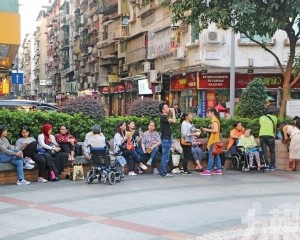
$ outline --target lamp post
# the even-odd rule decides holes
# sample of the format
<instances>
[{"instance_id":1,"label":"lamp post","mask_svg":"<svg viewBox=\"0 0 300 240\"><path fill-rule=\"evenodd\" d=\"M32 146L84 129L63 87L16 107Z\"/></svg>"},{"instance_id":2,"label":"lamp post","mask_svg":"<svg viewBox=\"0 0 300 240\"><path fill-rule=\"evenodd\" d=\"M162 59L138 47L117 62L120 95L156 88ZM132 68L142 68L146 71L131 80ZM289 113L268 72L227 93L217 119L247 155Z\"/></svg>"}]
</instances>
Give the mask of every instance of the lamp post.
<instances>
[{"instance_id":1,"label":"lamp post","mask_svg":"<svg viewBox=\"0 0 300 240\"><path fill-rule=\"evenodd\" d=\"M234 116L235 98L235 34L232 28L231 33L231 55L230 60L231 58L230 65L230 116L232 117Z\"/></svg>"}]
</instances>

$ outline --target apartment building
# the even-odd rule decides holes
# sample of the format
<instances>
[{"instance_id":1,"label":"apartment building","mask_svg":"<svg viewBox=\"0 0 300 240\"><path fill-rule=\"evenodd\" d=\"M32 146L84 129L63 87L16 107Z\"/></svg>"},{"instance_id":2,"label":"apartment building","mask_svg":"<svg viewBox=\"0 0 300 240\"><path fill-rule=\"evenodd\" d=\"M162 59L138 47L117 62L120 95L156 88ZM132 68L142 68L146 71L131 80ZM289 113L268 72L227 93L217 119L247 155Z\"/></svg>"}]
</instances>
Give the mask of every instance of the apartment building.
<instances>
[{"instance_id":1,"label":"apartment building","mask_svg":"<svg viewBox=\"0 0 300 240\"><path fill-rule=\"evenodd\" d=\"M46 64L48 91L56 100L83 94L90 94L103 100L109 110L109 115L121 115L126 114L131 102L138 97L153 97L159 100L165 100L171 105L177 102L182 110L204 115L207 107L214 107L221 102L224 106L229 100L229 90L231 46L235 46L235 57L236 99L240 97L242 91L253 78L261 78L268 89L270 95L279 101L283 80L276 61L273 57L247 38L241 34L236 34L233 44L231 41L231 30L226 31L219 29L213 24L203 32L198 33L195 26L171 22L171 12L166 8L160 7L157 0L153 0L149 5L143 5L141 0L55 0L51 8L43 15L47 22L47 61L38 65ZM266 42L284 63L288 56L289 44L284 32L279 31L272 37L266 37L256 36L257 40ZM298 82L291 91L294 98L300 98ZM43 80L39 74L39 83Z\"/></svg>"}]
</instances>

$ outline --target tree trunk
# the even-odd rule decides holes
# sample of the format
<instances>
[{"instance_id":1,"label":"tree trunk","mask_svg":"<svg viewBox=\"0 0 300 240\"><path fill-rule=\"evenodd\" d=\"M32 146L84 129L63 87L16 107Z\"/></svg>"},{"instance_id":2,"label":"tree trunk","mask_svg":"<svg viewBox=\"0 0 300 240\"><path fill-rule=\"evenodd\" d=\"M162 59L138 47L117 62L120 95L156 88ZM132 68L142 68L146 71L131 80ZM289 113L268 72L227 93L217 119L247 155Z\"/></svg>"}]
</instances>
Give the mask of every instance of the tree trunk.
<instances>
[{"instance_id":1,"label":"tree trunk","mask_svg":"<svg viewBox=\"0 0 300 240\"><path fill-rule=\"evenodd\" d=\"M280 108L279 115L277 115L281 118L283 118L285 115L287 100L289 100L290 96L290 88L283 87L283 94Z\"/></svg>"}]
</instances>

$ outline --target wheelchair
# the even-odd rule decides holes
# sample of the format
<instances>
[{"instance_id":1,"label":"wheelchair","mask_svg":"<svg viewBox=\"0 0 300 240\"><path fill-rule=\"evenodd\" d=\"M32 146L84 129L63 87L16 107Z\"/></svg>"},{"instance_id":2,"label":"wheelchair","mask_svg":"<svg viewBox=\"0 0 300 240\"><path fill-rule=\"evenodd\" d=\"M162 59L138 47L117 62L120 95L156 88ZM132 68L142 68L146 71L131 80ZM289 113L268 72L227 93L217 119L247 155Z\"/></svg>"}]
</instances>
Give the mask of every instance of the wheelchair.
<instances>
[{"instance_id":1,"label":"wheelchair","mask_svg":"<svg viewBox=\"0 0 300 240\"><path fill-rule=\"evenodd\" d=\"M116 183L117 182L121 182L124 178L123 168L116 156L110 155L109 152L108 148L102 148L90 147L91 159L91 168L87 173L86 177L86 181L89 185L90 184L96 179L100 182L106 183L108 182L112 185Z\"/></svg>"},{"instance_id":2,"label":"wheelchair","mask_svg":"<svg viewBox=\"0 0 300 240\"><path fill-rule=\"evenodd\" d=\"M250 171L254 168L251 168L250 164L249 157L244 148L245 147L239 146L237 146L237 152L236 154L232 156L232 165L234 170L245 172ZM260 162L261 167L260 170L265 171L268 167L266 163L260 147L257 147L259 152ZM256 164L256 166L254 169L257 169L257 164L255 159L253 160Z\"/></svg>"}]
</instances>

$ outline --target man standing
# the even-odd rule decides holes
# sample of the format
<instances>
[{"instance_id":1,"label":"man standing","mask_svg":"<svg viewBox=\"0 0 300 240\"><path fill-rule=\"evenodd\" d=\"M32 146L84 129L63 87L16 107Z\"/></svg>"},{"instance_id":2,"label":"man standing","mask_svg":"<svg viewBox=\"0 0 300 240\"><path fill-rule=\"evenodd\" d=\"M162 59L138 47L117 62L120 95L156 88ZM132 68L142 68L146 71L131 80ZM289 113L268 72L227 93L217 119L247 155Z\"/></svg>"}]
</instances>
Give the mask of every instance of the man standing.
<instances>
[{"instance_id":1,"label":"man standing","mask_svg":"<svg viewBox=\"0 0 300 240\"><path fill-rule=\"evenodd\" d=\"M175 103L174 106L175 114L176 118L180 118L181 116L181 111L178 106L178 103Z\"/></svg>"},{"instance_id":2,"label":"man standing","mask_svg":"<svg viewBox=\"0 0 300 240\"><path fill-rule=\"evenodd\" d=\"M172 177L172 175L167 173L167 165L169 160L171 147L172 143L172 134L170 126L170 123L176 123L176 117L174 108L169 108L167 104L164 102L159 104L159 110L161 113L160 121L161 137L162 154L161 163L161 168L160 175L163 177ZM170 111L171 111L172 115L172 119L168 116Z\"/></svg>"},{"instance_id":3,"label":"man standing","mask_svg":"<svg viewBox=\"0 0 300 240\"><path fill-rule=\"evenodd\" d=\"M268 170L274 171L276 169L275 162L275 137L276 135L277 117L275 116L278 112L274 109L268 109L266 115L261 116L259 120L260 126L259 134L260 144L264 158L267 164L269 164ZM267 158L267 147L269 148L270 152L271 161L270 164Z\"/></svg>"}]
</instances>

